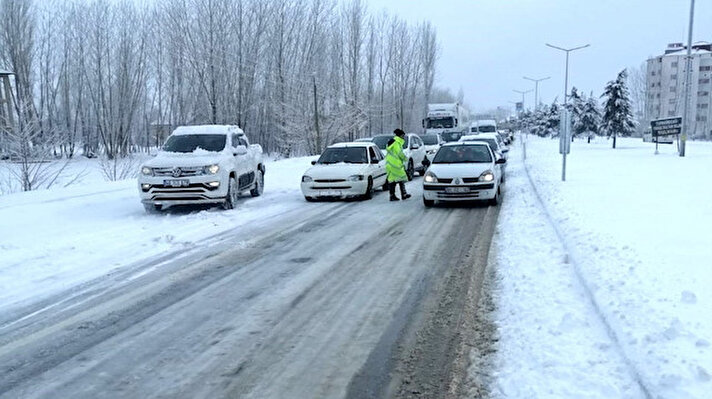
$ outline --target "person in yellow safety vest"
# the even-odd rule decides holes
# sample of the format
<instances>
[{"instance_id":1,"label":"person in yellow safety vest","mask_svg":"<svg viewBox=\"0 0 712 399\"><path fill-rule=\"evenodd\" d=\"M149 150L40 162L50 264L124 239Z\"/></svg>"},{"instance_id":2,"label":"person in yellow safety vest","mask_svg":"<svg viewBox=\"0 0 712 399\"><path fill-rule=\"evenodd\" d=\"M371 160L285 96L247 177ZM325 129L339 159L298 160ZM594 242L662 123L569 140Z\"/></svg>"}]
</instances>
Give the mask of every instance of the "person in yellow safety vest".
<instances>
[{"instance_id":1,"label":"person in yellow safety vest","mask_svg":"<svg viewBox=\"0 0 712 399\"><path fill-rule=\"evenodd\" d=\"M405 132L399 128L394 130L395 137L389 143L387 147L386 163L387 179L389 185L390 197L390 201L398 201L399 199L395 193L396 185L400 185L401 198L404 200L410 198L410 194L406 193L405 187L405 183L408 179L404 164L407 159L403 151L403 146L405 143Z\"/></svg>"}]
</instances>

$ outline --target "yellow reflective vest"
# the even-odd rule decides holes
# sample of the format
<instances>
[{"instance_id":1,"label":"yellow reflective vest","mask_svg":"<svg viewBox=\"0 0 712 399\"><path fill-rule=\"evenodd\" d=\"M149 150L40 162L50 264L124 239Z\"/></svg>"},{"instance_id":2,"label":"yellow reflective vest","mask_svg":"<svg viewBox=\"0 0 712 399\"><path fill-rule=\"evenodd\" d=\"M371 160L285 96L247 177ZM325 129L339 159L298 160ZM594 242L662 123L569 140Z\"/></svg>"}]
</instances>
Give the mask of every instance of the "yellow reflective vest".
<instances>
[{"instance_id":1,"label":"yellow reflective vest","mask_svg":"<svg viewBox=\"0 0 712 399\"><path fill-rule=\"evenodd\" d=\"M408 181L404 164L407 159L403 151L403 146L406 142L402 138L395 136L392 144L387 147L386 164L387 178L388 182L393 182Z\"/></svg>"}]
</instances>

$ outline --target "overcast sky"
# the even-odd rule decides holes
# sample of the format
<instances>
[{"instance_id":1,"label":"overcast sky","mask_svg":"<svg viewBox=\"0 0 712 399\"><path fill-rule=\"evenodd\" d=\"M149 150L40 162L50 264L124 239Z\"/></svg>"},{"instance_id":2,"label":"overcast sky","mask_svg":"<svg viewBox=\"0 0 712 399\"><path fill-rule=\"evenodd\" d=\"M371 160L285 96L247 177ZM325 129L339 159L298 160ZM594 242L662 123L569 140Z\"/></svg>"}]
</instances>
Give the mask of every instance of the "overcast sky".
<instances>
[{"instance_id":1,"label":"overcast sky","mask_svg":"<svg viewBox=\"0 0 712 399\"><path fill-rule=\"evenodd\" d=\"M638 66L648 58L662 53L669 42L686 42L690 2L686 0L399 0L366 0L372 12L385 9L411 22L430 20L436 27L442 49L438 67L438 85L450 88L455 94L462 86L468 104L475 110L490 109L522 98L512 89L525 90L534 88L534 83L521 79L524 74L535 79L551 75L551 79L540 83L539 94L542 101L550 102L557 96L562 100L564 88L565 53L544 46L546 42L567 48L588 44L592 47L571 53L569 82L587 93L592 91L599 96L604 85L625 67ZM712 41L712 0L697 0L693 41ZM526 97L527 108L533 104L533 92Z\"/></svg>"}]
</instances>

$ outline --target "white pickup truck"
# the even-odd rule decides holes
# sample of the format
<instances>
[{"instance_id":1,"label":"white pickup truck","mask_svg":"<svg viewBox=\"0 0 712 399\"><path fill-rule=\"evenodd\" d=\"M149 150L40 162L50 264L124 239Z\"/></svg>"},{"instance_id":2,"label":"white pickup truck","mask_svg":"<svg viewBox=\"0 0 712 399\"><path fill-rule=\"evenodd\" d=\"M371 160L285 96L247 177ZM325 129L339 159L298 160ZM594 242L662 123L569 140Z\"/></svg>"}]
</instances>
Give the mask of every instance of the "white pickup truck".
<instances>
[{"instance_id":1,"label":"white pickup truck","mask_svg":"<svg viewBox=\"0 0 712 399\"><path fill-rule=\"evenodd\" d=\"M265 169L261 145L254 144L250 145L247 137L238 126L224 125L179 126L168 138L157 156L144 163L141 167L138 180L139 191L142 203L148 213L155 213L174 205L209 204L220 204L226 209L233 209L241 193L248 191L254 197L261 195L263 190Z\"/></svg>"}]
</instances>

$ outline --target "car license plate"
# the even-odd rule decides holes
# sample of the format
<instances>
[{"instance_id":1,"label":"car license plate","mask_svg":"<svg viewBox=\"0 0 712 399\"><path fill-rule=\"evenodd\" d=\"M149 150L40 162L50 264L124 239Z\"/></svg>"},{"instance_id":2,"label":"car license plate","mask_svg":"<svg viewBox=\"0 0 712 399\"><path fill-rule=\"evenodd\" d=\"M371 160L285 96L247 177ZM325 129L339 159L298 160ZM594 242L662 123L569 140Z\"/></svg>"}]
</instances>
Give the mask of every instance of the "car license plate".
<instances>
[{"instance_id":1,"label":"car license plate","mask_svg":"<svg viewBox=\"0 0 712 399\"><path fill-rule=\"evenodd\" d=\"M178 179L176 180L164 180L164 184L165 186L174 187L185 187L189 186L189 181L184 179Z\"/></svg>"},{"instance_id":2,"label":"car license plate","mask_svg":"<svg viewBox=\"0 0 712 399\"><path fill-rule=\"evenodd\" d=\"M446 187L445 191L447 192L445 193L466 193L470 192L470 188L468 187Z\"/></svg>"},{"instance_id":3,"label":"car license plate","mask_svg":"<svg viewBox=\"0 0 712 399\"><path fill-rule=\"evenodd\" d=\"M320 196L329 197L338 197L342 196L342 192L339 190L325 190L319 193Z\"/></svg>"}]
</instances>

